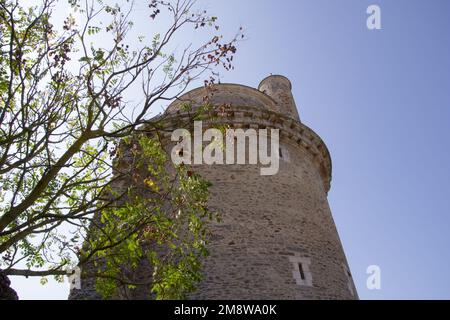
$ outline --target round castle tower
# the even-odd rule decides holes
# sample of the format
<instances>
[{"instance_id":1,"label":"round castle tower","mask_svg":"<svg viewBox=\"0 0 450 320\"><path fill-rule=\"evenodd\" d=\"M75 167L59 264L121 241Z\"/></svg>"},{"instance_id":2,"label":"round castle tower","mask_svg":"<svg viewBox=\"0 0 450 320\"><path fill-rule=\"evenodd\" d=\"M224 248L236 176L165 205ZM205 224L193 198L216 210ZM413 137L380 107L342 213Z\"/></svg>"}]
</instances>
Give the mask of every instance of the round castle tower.
<instances>
[{"instance_id":1,"label":"round castle tower","mask_svg":"<svg viewBox=\"0 0 450 320\"><path fill-rule=\"evenodd\" d=\"M204 263L204 278L197 291L189 296L194 299L357 299L357 293L331 213L327 199L331 178L331 159L326 146L317 134L301 122L291 91L291 83L285 76L273 75L263 80L257 89L235 84L221 84L214 87L214 94L210 101L212 105L230 104L230 108L223 122L234 128L252 128L256 129L273 128L280 130L279 170L276 175L260 175L260 165L197 165L194 169L212 183L210 202L210 208L220 211L222 221L212 225L213 237L210 244L210 255ZM205 88L198 88L187 93L169 106L167 112L182 117L181 104L188 101L194 106L203 104Z\"/></svg>"},{"instance_id":2,"label":"round castle tower","mask_svg":"<svg viewBox=\"0 0 450 320\"><path fill-rule=\"evenodd\" d=\"M232 164L194 165L194 170L211 182L209 205L211 210L220 212L222 221L211 223L212 238L209 245L210 255L205 259L203 271L204 277L197 290L188 297L194 299L358 299L357 293L331 213L327 199L331 178L331 159L326 146L317 134L301 122L291 91L291 83L285 76L273 75L263 80L257 89L242 85L232 84L216 84L208 103L218 106L227 104L226 112L218 120L234 129L279 129L279 150L269 150L278 153L279 164L278 173L271 175L261 175L261 164ZM210 95L205 87L192 90L180 97L167 108L166 115L176 121L190 117L182 107L187 102L193 107L204 105L204 96ZM81 289L71 294L72 299L93 299L99 298L94 289L93 280L88 280ZM148 279L151 274L151 266L145 263L135 271L139 279ZM146 299L147 295L144 290L137 289L130 296L135 299ZM170 132L165 137L170 140Z\"/></svg>"}]
</instances>

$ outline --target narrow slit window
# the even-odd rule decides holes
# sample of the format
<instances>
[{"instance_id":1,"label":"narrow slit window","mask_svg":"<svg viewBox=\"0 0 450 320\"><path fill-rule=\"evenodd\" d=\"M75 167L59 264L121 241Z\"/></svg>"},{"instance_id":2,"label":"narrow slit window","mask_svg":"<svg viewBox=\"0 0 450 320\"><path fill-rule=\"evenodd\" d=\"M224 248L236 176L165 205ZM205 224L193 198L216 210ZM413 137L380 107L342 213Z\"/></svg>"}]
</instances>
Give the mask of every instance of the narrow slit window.
<instances>
[{"instance_id":1,"label":"narrow slit window","mask_svg":"<svg viewBox=\"0 0 450 320\"><path fill-rule=\"evenodd\" d=\"M282 158L283 157L281 148L279 148L279 157Z\"/></svg>"},{"instance_id":2,"label":"narrow slit window","mask_svg":"<svg viewBox=\"0 0 450 320\"><path fill-rule=\"evenodd\" d=\"M178 152L178 155L181 157L183 157L184 153L184 151L182 147Z\"/></svg>"},{"instance_id":3,"label":"narrow slit window","mask_svg":"<svg viewBox=\"0 0 450 320\"><path fill-rule=\"evenodd\" d=\"M300 263L299 262L298 267L301 279L304 280L305 280L305 275L302 264Z\"/></svg>"},{"instance_id":4,"label":"narrow slit window","mask_svg":"<svg viewBox=\"0 0 450 320\"><path fill-rule=\"evenodd\" d=\"M302 257L295 253L295 255L289 257L289 260L292 264L293 269L292 272L293 277L297 285L302 286L313 286L312 280L311 266L310 268L311 263L311 259L306 257Z\"/></svg>"}]
</instances>

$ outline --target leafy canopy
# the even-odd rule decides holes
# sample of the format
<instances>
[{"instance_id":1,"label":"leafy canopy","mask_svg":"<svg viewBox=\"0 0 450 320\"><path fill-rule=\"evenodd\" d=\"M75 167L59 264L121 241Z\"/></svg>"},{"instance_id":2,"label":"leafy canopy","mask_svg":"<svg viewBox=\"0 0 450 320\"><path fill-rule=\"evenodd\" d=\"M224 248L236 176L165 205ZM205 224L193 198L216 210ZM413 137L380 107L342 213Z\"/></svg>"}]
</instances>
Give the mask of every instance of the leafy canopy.
<instances>
[{"instance_id":1,"label":"leafy canopy","mask_svg":"<svg viewBox=\"0 0 450 320\"><path fill-rule=\"evenodd\" d=\"M157 34L144 34L132 40L133 2L123 0L120 5L104 0L77 1L42 0L37 6L27 6L19 0L0 0L0 255L0 266L8 275L41 276L55 275L60 281L68 268L78 265L84 268L83 277L96 277L97 288L104 297L117 296L119 289L128 291L139 285L147 285L154 298L180 298L193 289L200 276L200 257L206 254L207 221L212 215L207 209L208 183L185 167L167 168L167 158L158 136L164 116L144 125L151 114L154 106L161 106L179 96L192 82L209 74L206 86L214 84L219 66L230 70L240 32L227 43L218 33L217 18L195 9L194 1L147 1L148 25L157 27ZM140 283L130 277L127 268L139 268L139 262L146 257L154 268L150 283ZM198 45L189 42L181 51L174 36L198 32L194 39L208 38ZM60 8L65 5L71 12L59 24ZM126 159L134 166L121 165L121 159ZM173 129L184 125L172 122Z\"/></svg>"}]
</instances>

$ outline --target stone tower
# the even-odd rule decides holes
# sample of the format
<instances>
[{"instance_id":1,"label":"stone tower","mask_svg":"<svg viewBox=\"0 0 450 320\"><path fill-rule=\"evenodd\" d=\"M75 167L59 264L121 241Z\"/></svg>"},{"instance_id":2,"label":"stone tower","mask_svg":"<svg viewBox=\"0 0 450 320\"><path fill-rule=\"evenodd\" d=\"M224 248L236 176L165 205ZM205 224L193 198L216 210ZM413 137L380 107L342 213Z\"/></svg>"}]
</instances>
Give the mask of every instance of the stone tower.
<instances>
[{"instance_id":1,"label":"stone tower","mask_svg":"<svg viewBox=\"0 0 450 320\"><path fill-rule=\"evenodd\" d=\"M209 255L204 266L205 277L198 290L191 297L197 299L357 299L357 294L327 200L331 177L331 158L326 146L317 134L300 121L299 114L291 90L291 83L285 76L273 75L264 79L256 89L241 85L231 84L219 84L212 99L213 104L230 103L232 108L227 121L233 128L280 128L279 172L271 176L262 176L257 165L225 165L199 166L196 170L213 183L211 190L211 206L220 210L222 214L222 222L213 226L213 236ZM191 91L179 99L199 104L204 94L204 88ZM176 112L180 102L175 102L169 107L168 112Z\"/></svg>"},{"instance_id":2,"label":"stone tower","mask_svg":"<svg viewBox=\"0 0 450 320\"><path fill-rule=\"evenodd\" d=\"M273 75L264 79L257 89L238 84L219 84L214 87L214 94L209 101L214 105L229 104L228 115L221 120L234 128L279 128L280 140L280 150L271 150L279 153L279 170L277 174L265 176L260 174L260 165L196 165L195 170L212 183L210 202L210 207L221 212L221 222L212 224L213 236L209 247L210 255L204 262L204 277L197 290L190 298L197 299L358 299L357 294L341 243L330 210L327 199L331 178L331 158L326 146L316 133L300 121L299 115L291 90L291 83L285 76ZM181 105L187 101L195 107L202 104L207 90L202 87L188 92L170 105L166 113L174 117L184 117ZM144 298L137 293L135 298Z\"/></svg>"}]
</instances>

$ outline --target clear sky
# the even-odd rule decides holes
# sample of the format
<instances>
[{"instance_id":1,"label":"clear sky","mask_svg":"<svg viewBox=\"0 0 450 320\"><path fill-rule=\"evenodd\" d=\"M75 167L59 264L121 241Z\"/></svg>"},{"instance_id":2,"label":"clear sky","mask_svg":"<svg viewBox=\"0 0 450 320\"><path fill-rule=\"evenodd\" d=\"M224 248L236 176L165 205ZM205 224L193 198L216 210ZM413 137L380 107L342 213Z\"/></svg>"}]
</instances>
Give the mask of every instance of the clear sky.
<instances>
[{"instance_id":1,"label":"clear sky","mask_svg":"<svg viewBox=\"0 0 450 320\"><path fill-rule=\"evenodd\" d=\"M198 3L218 17L225 33L231 34L242 25L248 40L240 43L235 65L235 71L222 74L222 81L255 86L270 73L284 75L290 78L302 121L320 135L329 148L333 162L333 180L328 199L361 299L409 299L450 298L450 249L450 140L450 1L446 0L339 0L285 0L281 1L257 0L233 0L221 1L203 0ZM13 279L13 284L22 298L67 298L68 284L51 284L41 287L38 280ZM366 9L372 3L381 7L382 30L368 30L366 26ZM366 286L366 267L376 264L381 267L381 290L368 290Z\"/></svg>"}]
</instances>

